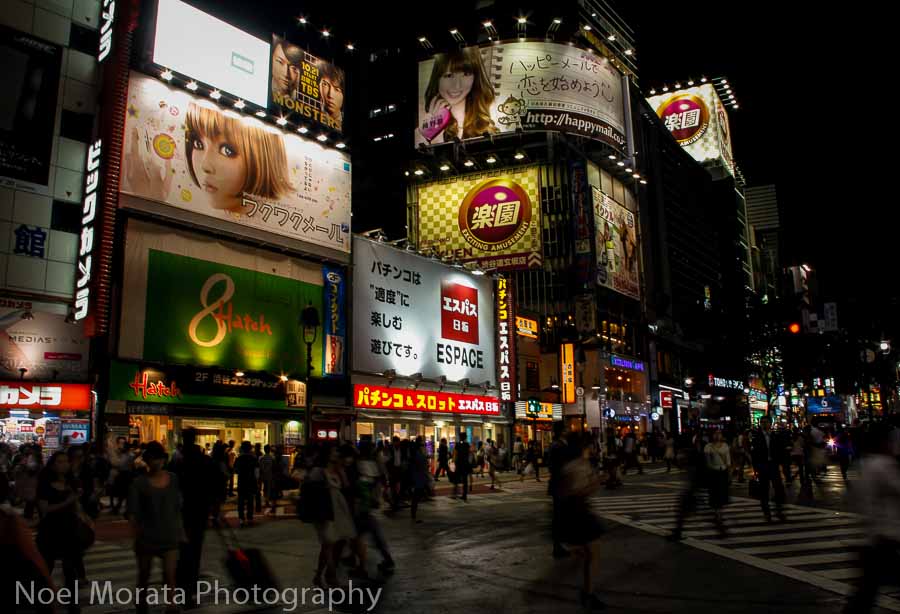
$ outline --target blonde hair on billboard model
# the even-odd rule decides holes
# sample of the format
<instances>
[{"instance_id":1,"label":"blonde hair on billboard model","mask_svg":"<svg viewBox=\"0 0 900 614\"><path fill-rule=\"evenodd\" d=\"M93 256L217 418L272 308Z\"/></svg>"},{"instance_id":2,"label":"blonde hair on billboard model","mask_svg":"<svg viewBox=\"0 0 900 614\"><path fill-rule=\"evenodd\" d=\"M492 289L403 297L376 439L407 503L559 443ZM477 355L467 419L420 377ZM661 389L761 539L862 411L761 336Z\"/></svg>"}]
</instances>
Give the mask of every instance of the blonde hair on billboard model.
<instances>
[{"instance_id":1,"label":"blonde hair on billboard model","mask_svg":"<svg viewBox=\"0 0 900 614\"><path fill-rule=\"evenodd\" d=\"M456 118L451 118L444 132L446 137L472 138L488 133L495 133L497 129L490 112L495 96L493 88L487 76L479 47L468 47L451 52L435 55L434 65L428 85L425 92L425 108L429 109L435 98L439 96L440 81L443 75L456 72L474 75L472 86L466 98L465 117L461 135Z\"/></svg>"},{"instance_id":2,"label":"blonde hair on billboard model","mask_svg":"<svg viewBox=\"0 0 900 614\"><path fill-rule=\"evenodd\" d=\"M185 122L185 146L188 168L192 179L197 186L201 185L194 168L193 161L194 140L199 137L214 138L221 136L239 150L244 162L246 178L241 192L275 200L293 189L288 178L288 163L283 138L280 134L267 131L261 126L250 125L238 115L230 116L215 108L191 102L188 107Z\"/></svg>"}]
</instances>

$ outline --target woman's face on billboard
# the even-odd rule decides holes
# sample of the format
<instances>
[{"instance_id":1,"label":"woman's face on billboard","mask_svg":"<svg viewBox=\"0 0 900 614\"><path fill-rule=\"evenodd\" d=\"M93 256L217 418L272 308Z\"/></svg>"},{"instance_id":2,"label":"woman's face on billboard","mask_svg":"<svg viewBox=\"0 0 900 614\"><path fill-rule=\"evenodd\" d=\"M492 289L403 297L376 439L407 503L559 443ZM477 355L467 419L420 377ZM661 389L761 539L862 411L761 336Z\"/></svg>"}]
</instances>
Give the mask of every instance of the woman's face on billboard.
<instances>
[{"instance_id":1,"label":"woman's face on billboard","mask_svg":"<svg viewBox=\"0 0 900 614\"><path fill-rule=\"evenodd\" d=\"M236 209L240 207L243 187L247 176L244 157L235 144L229 142L221 135L212 138L198 135L193 139L192 163L201 186L210 197L213 209Z\"/></svg>"},{"instance_id":2,"label":"woman's face on billboard","mask_svg":"<svg viewBox=\"0 0 900 614\"><path fill-rule=\"evenodd\" d=\"M272 74L273 86L272 90L279 94L289 95L296 87L299 76L299 71L296 66L290 63L283 50L282 45L277 45L273 54Z\"/></svg>"},{"instance_id":3,"label":"woman's face on billboard","mask_svg":"<svg viewBox=\"0 0 900 614\"><path fill-rule=\"evenodd\" d=\"M448 72L441 76L439 84L439 95L452 106L464 100L471 91L474 80L474 73L456 72Z\"/></svg>"}]
</instances>

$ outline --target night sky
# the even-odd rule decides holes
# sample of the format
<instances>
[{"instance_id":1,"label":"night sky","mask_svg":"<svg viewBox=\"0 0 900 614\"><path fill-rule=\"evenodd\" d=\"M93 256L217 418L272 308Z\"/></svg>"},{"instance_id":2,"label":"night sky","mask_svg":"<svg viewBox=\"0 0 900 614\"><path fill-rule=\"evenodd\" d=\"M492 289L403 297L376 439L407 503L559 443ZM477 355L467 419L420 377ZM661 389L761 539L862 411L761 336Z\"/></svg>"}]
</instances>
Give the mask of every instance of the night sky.
<instances>
[{"instance_id":1,"label":"night sky","mask_svg":"<svg viewBox=\"0 0 900 614\"><path fill-rule=\"evenodd\" d=\"M700 75L728 77L741 108L731 111L733 150L749 186L776 183L782 211L787 265L806 261L816 266L824 298L897 296L896 263L898 248L896 201L887 187L893 176L878 151L893 122L890 109L884 107L883 77L872 78L879 55L868 41L880 22L861 13L853 15L827 9L800 10L791 3L726 3L702 0L680 5L617 1L616 8L635 30L641 83L644 89Z\"/></svg>"}]
</instances>

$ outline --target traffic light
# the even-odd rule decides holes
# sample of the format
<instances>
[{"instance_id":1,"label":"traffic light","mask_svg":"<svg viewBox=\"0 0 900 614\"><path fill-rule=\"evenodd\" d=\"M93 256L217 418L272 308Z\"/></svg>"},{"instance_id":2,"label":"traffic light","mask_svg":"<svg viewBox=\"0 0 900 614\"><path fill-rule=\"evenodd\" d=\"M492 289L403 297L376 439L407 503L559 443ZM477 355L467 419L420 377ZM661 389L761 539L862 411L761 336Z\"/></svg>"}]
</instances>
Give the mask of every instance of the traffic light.
<instances>
[{"instance_id":1,"label":"traffic light","mask_svg":"<svg viewBox=\"0 0 900 614\"><path fill-rule=\"evenodd\" d=\"M788 327L788 331L792 334L799 334L801 331L801 326L799 323L795 322L791 322Z\"/></svg>"}]
</instances>

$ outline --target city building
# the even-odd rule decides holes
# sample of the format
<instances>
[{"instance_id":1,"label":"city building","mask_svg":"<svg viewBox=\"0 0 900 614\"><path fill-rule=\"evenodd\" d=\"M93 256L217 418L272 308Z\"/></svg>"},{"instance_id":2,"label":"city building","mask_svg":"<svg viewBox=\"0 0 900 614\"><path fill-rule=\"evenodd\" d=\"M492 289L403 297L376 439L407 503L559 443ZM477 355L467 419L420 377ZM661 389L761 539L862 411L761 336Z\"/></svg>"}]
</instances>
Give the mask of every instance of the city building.
<instances>
[{"instance_id":1,"label":"city building","mask_svg":"<svg viewBox=\"0 0 900 614\"><path fill-rule=\"evenodd\" d=\"M96 421L93 381L89 374L90 342L74 319L73 307L79 251L86 166L98 110L101 10L99 1L78 3L5 3L0 14L0 47L5 65L4 91L0 92L1 123L0 132L0 439L14 443L38 442L47 454L67 443L86 443L94 436Z\"/></svg>"},{"instance_id":2,"label":"city building","mask_svg":"<svg viewBox=\"0 0 900 614\"><path fill-rule=\"evenodd\" d=\"M94 360L101 409L100 425L109 438L121 436L138 441L160 441L172 449L184 428L196 428L201 444L233 440L282 446L287 453L304 440L347 438L350 426L346 302L350 256L351 163L343 138L345 73L331 58L319 57L298 35L285 36L263 13L248 21L218 12L215 2L206 11L178 0L159 0L106 6L111 19L102 79L102 122L93 138L96 156L87 160L100 179L86 183L92 191L80 229L82 240L74 315L101 348ZM228 47L232 54L218 68L208 50Z\"/></svg>"},{"instance_id":3,"label":"city building","mask_svg":"<svg viewBox=\"0 0 900 614\"><path fill-rule=\"evenodd\" d=\"M778 204L775 185L747 187L745 192L748 221L753 230L752 236L756 262L754 268L756 293L771 299L779 298L781 292L781 269L782 255L780 210Z\"/></svg>"}]
</instances>

